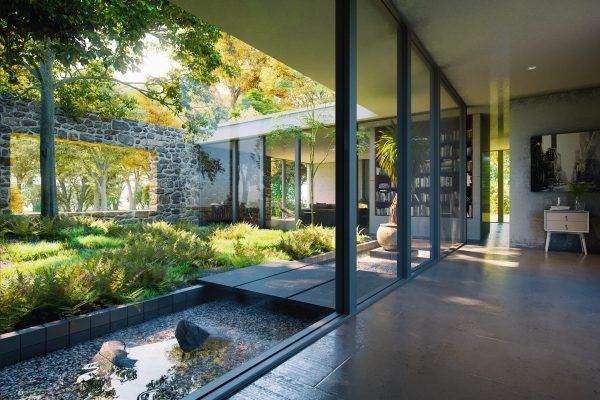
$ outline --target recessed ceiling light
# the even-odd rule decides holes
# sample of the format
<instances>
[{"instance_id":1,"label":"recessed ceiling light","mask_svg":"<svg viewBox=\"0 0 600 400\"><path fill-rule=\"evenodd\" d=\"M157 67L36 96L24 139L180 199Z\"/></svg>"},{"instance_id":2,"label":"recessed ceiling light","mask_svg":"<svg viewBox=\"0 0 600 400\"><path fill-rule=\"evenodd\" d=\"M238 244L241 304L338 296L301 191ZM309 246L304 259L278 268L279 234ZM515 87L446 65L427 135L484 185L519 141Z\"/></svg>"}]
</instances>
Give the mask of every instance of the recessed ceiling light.
<instances>
[{"instance_id":1,"label":"recessed ceiling light","mask_svg":"<svg viewBox=\"0 0 600 400\"><path fill-rule=\"evenodd\" d=\"M528 72L529 71L532 71L536 69L538 67L534 65L532 66L527 67Z\"/></svg>"}]
</instances>

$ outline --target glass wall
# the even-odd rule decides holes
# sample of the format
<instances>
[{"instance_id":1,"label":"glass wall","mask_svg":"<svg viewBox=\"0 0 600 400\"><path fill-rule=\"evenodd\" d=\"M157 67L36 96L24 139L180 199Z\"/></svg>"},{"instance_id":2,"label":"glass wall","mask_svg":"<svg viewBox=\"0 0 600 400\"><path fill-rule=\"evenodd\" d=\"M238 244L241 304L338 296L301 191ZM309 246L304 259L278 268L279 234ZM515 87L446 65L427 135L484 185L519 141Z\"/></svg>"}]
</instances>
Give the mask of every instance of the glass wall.
<instances>
[{"instance_id":1,"label":"glass wall","mask_svg":"<svg viewBox=\"0 0 600 400\"><path fill-rule=\"evenodd\" d=\"M462 236L464 220L464 212L461 208L461 140L464 140L461 130L461 109L443 84L440 89L440 191L440 245L441 253L455 249L463 240Z\"/></svg>"},{"instance_id":2,"label":"glass wall","mask_svg":"<svg viewBox=\"0 0 600 400\"><path fill-rule=\"evenodd\" d=\"M293 135L267 135L265 139L265 165L268 170L265 173L265 204L267 208L265 211L267 226L274 229L279 229L290 230L295 228L296 209L296 175L295 154L294 147L295 139Z\"/></svg>"},{"instance_id":3,"label":"glass wall","mask_svg":"<svg viewBox=\"0 0 600 400\"><path fill-rule=\"evenodd\" d=\"M264 206L263 199L263 165L264 151L262 138L251 138L249 139L243 139L238 141L238 221L248 222L258 226L261 225L260 214L261 216L261 210Z\"/></svg>"},{"instance_id":4,"label":"glass wall","mask_svg":"<svg viewBox=\"0 0 600 400\"><path fill-rule=\"evenodd\" d=\"M357 251L357 303L398 279L397 210L398 199L397 180L397 136L398 128L397 113L398 61L397 22L382 5L379 1L370 0L359 2L357 20L357 102L359 106L358 119L370 121L359 125L357 136L358 175L357 196L358 200L367 197L368 202L359 202L358 219L358 224L367 224L366 215L370 216L369 231L377 236L379 247L365 251L359 247ZM361 191L360 168L370 164L371 168L365 168L364 172L370 174L368 182L370 193L366 196ZM359 234L359 241L366 242L371 239Z\"/></svg>"},{"instance_id":5,"label":"glass wall","mask_svg":"<svg viewBox=\"0 0 600 400\"><path fill-rule=\"evenodd\" d=\"M201 224L220 223L228 223L232 222L232 185L233 179L232 160L233 142L220 142L200 146L199 153L199 167L202 178L200 182L199 199L199 219Z\"/></svg>"},{"instance_id":6,"label":"glass wall","mask_svg":"<svg viewBox=\"0 0 600 400\"><path fill-rule=\"evenodd\" d=\"M410 204L411 226L411 253L412 267L414 268L431 259L431 224L432 216L431 211L432 201L431 192L432 188L431 169L432 132L431 109L431 71L429 67L423 60L414 47L411 51L411 148L410 152L411 158L411 199Z\"/></svg>"}]
</instances>

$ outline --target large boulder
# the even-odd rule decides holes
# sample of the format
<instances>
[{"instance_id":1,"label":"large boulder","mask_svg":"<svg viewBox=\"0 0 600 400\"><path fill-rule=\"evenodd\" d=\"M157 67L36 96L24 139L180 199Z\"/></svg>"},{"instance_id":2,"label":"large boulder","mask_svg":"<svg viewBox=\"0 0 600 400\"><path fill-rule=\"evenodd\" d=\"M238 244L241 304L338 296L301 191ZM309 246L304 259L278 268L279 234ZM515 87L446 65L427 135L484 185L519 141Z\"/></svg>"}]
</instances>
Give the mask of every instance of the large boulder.
<instances>
[{"instance_id":1,"label":"large boulder","mask_svg":"<svg viewBox=\"0 0 600 400\"><path fill-rule=\"evenodd\" d=\"M130 368L135 365L136 361L129 358L126 350L126 346L123 342L117 341L108 341L103 343L100 350L91 361L98 363L101 368L107 366L108 363L121 368Z\"/></svg>"},{"instance_id":2,"label":"large boulder","mask_svg":"<svg viewBox=\"0 0 600 400\"><path fill-rule=\"evenodd\" d=\"M207 340L210 335L208 332L191 322L186 320L180 320L176 328L175 336L180 347L184 352L191 352L199 347Z\"/></svg>"}]
</instances>

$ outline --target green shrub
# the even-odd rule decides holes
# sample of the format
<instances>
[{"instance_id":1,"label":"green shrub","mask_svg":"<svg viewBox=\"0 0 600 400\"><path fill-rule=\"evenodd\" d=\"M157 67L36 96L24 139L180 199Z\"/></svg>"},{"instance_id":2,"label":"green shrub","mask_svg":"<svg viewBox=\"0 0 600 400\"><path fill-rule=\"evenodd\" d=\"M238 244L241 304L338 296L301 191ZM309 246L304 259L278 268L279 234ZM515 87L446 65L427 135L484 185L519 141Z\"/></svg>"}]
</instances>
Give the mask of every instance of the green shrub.
<instances>
[{"instance_id":1,"label":"green shrub","mask_svg":"<svg viewBox=\"0 0 600 400\"><path fill-rule=\"evenodd\" d=\"M239 223L228 225L222 226L218 226L214 231L212 235L213 239L219 239L232 240L244 238L250 234L259 230L257 226L244 222L239 222Z\"/></svg>"},{"instance_id":2,"label":"green shrub","mask_svg":"<svg viewBox=\"0 0 600 400\"><path fill-rule=\"evenodd\" d=\"M14 262L18 262L41 259L42 258L56 255L64 249L64 244L60 242L53 242L39 241L41 242L25 243L21 242L9 243L3 246L7 259Z\"/></svg>"},{"instance_id":3,"label":"green shrub","mask_svg":"<svg viewBox=\"0 0 600 400\"><path fill-rule=\"evenodd\" d=\"M335 246L335 229L329 228L318 225L299 226L296 230L284 233L276 247L287 254L293 259L301 259L316 254L334 250Z\"/></svg>"}]
</instances>

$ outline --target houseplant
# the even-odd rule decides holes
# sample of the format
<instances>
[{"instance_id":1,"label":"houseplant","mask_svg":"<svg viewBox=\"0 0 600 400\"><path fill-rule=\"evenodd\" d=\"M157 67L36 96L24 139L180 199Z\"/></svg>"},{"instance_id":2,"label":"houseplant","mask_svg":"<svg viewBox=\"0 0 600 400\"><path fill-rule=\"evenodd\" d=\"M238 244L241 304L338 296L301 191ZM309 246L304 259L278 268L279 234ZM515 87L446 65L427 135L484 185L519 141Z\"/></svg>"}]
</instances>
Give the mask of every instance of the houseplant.
<instances>
[{"instance_id":1,"label":"houseplant","mask_svg":"<svg viewBox=\"0 0 600 400\"><path fill-rule=\"evenodd\" d=\"M395 136L396 127L393 123L388 129L376 142L376 157L379 165L390 178L392 182L396 181L396 165L398 145ZM397 208L398 200L396 194L390 207L389 217L388 222L379 226L377 232L377 240L384 250L389 251L396 251L397 247ZM411 165L412 171L418 171L426 164L429 158L429 140L422 140L427 138L428 132L420 132L413 130L413 137L411 141ZM414 192L414 180L411 185L411 193Z\"/></svg>"},{"instance_id":2,"label":"houseplant","mask_svg":"<svg viewBox=\"0 0 600 400\"><path fill-rule=\"evenodd\" d=\"M581 182L573 181L569 183L569 190L573 196L574 204L574 210L582 210L586 207L583 201L584 194L588 191L588 184L585 182Z\"/></svg>"}]
</instances>

